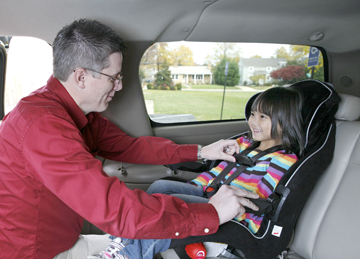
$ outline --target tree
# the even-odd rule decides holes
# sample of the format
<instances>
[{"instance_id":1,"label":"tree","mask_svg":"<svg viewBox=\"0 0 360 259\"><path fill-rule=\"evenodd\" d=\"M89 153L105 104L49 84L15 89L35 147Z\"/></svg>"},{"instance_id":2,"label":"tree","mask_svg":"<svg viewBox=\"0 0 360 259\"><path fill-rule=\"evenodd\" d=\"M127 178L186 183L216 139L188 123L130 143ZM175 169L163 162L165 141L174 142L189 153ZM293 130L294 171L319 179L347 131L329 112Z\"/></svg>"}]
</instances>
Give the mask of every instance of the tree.
<instances>
[{"instance_id":1,"label":"tree","mask_svg":"<svg viewBox=\"0 0 360 259\"><path fill-rule=\"evenodd\" d=\"M298 61L302 60L303 62L304 58L308 57L309 52L310 48L309 46L297 45L291 45L290 48L290 59L288 60L294 60Z\"/></svg>"},{"instance_id":2,"label":"tree","mask_svg":"<svg viewBox=\"0 0 360 259\"><path fill-rule=\"evenodd\" d=\"M172 78L171 77L171 73L167 64L163 64L162 69L155 74L155 80L154 85L155 89L159 89L168 90L173 84Z\"/></svg>"},{"instance_id":3,"label":"tree","mask_svg":"<svg viewBox=\"0 0 360 259\"><path fill-rule=\"evenodd\" d=\"M287 66L302 66L304 69L305 73L309 78L311 73L312 68L307 67L308 59L310 48L309 46L295 45L291 45L288 53L284 47L279 48L275 52L276 58L286 58L287 62ZM313 78L316 79L320 80L324 80L323 57L320 51L319 61L318 65L314 67L314 73ZM302 78L304 79L307 77L305 76Z\"/></svg>"},{"instance_id":4,"label":"tree","mask_svg":"<svg viewBox=\"0 0 360 259\"><path fill-rule=\"evenodd\" d=\"M168 44L166 43L157 43L158 45L158 50L156 64L157 62L158 71L160 71L161 67L167 66L168 67L172 64L173 64L172 52L168 49Z\"/></svg>"},{"instance_id":5,"label":"tree","mask_svg":"<svg viewBox=\"0 0 360 259\"><path fill-rule=\"evenodd\" d=\"M166 43L156 43L149 47L149 48L144 54L141 60L141 62L142 66L147 67L147 68L152 67L156 69L158 71L160 70L162 65L165 64L169 65L173 64L172 52L168 49L168 44Z\"/></svg>"},{"instance_id":6,"label":"tree","mask_svg":"<svg viewBox=\"0 0 360 259\"><path fill-rule=\"evenodd\" d=\"M275 51L275 58L284 58L288 61L291 60L290 54L289 54L285 48L286 47L281 47Z\"/></svg>"},{"instance_id":7,"label":"tree","mask_svg":"<svg viewBox=\"0 0 360 259\"><path fill-rule=\"evenodd\" d=\"M226 62L229 62L228 72L226 80L226 85L229 86L234 86L238 84L240 79L239 69L238 62L234 61L235 60L223 58L220 62L215 68L214 76L215 82L216 84L223 85L225 84L225 68Z\"/></svg>"},{"instance_id":8,"label":"tree","mask_svg":"<svg viewBox=\"0 0 360 259\"><path fill-rule=\"evenodd\" d=\"M180 46L174 50L173 51L173 60L175 65L184 66L188 66L195 65L193 51L187 46L182 45Z\"/></svg>"},{"instance_id":9,"label":"tree","mask_svg":"<svg viewBox=\"0 0 360 259\"><path fill-rule=\"evenodd\" d=\"M324 81L324 70L321 66L319 69L319 65L317 66L315 66L314 71L313 79L320 80L320 81ZM307 68L308 71L307 74L311 74L311 68ZM320 64L320 61L319 62Z\"/></svg>"},{"instance_id":10,"label":"tree","mask_svg":"<svg viewBox=\"0 0 360 259\"><path fill-rule=\"evenodd\" d=\"M303 66L298 66L291 65L284 67L272 72L271 72L270 76L275 79L279 80L279 84L291 84L301 80L306 79L305 70Z\"/></svg>"},{"instance_id":11,"label":"tree","mask_svg":"<svg viewBox=\"0 0 360 259\"><path fill-rule=\"evenodd\" d=\"M146 76L146 75L143 69L140 68L139 70L139 74L140 82L144 81L143 80Z\"/></svg>"},{"instance_id":12,"label":"tree","mask_svg":"<svg viewBox=\"0 0 360 259\"><path fill-rule=\"evenodd\" d=\"M291 55L293 59L298 61L298 63L302 63L306 70L306 74L310 75L311 73L312 68L311 67L307 67L308 59L310 48L309 46L305 46L293 45L290 49ZM323 58L321 51L320 53L318 65L314 67L314 73L313 78L316 79L323 81L324 79Z\"/></svg>"},{"instance_id":13,"label":"tree","mask_svg":"<svg viewBox=\"0 0 360 259\"><path fill-rule=\"evenodd\" d=\"M207 55L204 63L208 64L210 63L215 66L215 65L220 63L224 58L228 58L234 60L235 62L239 62L240 58L240 54L239 56L240 51L238 46L234 43L217 43L214 48L214 54L212 55Z\"/></svg>"}]
</instances>

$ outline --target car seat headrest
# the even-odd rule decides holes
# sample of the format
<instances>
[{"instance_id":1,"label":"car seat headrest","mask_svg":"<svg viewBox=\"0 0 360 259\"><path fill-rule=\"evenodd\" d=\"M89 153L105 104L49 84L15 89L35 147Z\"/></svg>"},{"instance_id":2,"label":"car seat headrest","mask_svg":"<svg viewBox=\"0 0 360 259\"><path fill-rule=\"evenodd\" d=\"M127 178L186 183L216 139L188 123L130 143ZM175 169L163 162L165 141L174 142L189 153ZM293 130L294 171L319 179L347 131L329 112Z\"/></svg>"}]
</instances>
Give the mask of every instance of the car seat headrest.
<instances>
[{"instance_id":1,"label":"car seat headrest","mask_svg":"<svg viewBox=\"0 0 360 259\"><path fill-rule=\"evenodd\" d=\"M309 149L317 141L317 137L326 131L330 123L334 120L334 116L338 108L338 103L340 102L340 98L334 89L331 84L326 83L316 80L304 80L286 87L298 89L297 90L301 93L303 101L301 112L304 126L304 137L305 143L304 145L305 149ZM251 107L256 98L261 93L257 93L249 99L245 107L245 116L248 121L251 111Z\"/></svg>"},{"instance_id":2,"label":"car seat headrest","mask_svg":"<svg viewBox=\"0 0 360 259\"><path fill-rule=\"evenodd\" d=\"M336 112L335 117L338 121L339 120L353 121L359 119L360 115L360 98L351 95L343 94L339 94L339 95L341 99L337 113Z\"/></svg>"}]
</instances>

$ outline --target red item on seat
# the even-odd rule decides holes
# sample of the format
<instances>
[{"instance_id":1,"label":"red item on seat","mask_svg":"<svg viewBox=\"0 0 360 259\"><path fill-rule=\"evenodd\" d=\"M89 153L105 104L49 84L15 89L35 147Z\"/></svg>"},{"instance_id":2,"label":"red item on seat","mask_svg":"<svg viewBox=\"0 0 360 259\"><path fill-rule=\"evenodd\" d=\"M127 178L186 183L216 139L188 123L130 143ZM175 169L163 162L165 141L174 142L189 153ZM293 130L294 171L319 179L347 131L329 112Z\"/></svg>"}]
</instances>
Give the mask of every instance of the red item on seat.
<instances>
[{"instance_id":1,"label":"red item on seat","mask_svg":"<svg viewBox=\"0 0 360 259\"><path fill-rule=\"evenodd\" d=\"M195 244L190 244L185 247L186 252L188 256L192 259L204 259L206 256L206 249L203 243L193 243Z\"/></svg>"}]
</instances>

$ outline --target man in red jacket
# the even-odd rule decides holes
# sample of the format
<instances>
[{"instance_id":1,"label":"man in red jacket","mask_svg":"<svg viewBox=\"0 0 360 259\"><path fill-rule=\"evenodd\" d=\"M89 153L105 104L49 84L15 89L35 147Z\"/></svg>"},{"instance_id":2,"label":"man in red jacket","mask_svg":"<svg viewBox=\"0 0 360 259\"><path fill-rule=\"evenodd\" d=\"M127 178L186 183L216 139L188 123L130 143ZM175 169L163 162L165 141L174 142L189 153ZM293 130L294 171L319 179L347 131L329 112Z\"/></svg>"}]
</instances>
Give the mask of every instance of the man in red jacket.
<instances>
[{"instance_id":1,"label":"man in red jacket","mask_svg":"<svg viewBox=\"0 0 360 259\"><path fill-rule=\"evenodd\" d=\"M219 225L245 212L243 206L257 209L247 198L256 198L254 195L232 187L225 187L207 204L188 204L172 196L158 194L149 195L140 190L131 190L115 177L108 177L103 171L101 162L94 157L99 156L109 159L130 163L153 164L168 164L189 161L195 161L199 158L235 160L229 153L240 152L236 141L223 140L204 147L196 145L178 145L166 139L154 137L132 138L98 113L106 110L116 91L122 90L122 53L126 48L121 38L108 27L96 21L83 19L74 22L60 30L53 43L54 72L45 86L22 99L14 109L4 118L0 130L0 258L52 258L58 254L68 250L74 246L73 250L81 250L85 256L95 252L79 245L84 237L79 238L84 218L111 235L137 239L144 238L182 238L192 235L204 235L216 232ZM224 153L224 148L229 148L232 152ZM87 242L92 242L92 237L86 237Z\"/></svg>"}]
</instances>

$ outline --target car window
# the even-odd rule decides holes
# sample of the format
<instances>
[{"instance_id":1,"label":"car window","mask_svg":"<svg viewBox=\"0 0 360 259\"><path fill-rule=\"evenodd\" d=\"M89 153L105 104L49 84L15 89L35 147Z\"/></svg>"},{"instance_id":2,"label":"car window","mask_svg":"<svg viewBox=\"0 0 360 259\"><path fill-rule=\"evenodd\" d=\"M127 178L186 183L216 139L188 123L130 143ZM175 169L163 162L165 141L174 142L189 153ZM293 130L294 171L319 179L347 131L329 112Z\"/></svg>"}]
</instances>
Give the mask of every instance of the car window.
<instances>
[{"instance_id":1,"label":"car window","mask_svg":"<svg viewBox=\"0 0 360 259\"><path fill-rule=\"evenodd\" d=\"M187 42L178 42L156 43L149 47L142 57L139 69L139 75L149 116L156 125L163 123L196 122L226 120L245 119L244 108L247 101L254 93L265 90L270 87L279 86L285 86L306 79L312 78L324 81L323 59L321 51L315 48L310 51L310 46L276 44L238 43L224 43Z\"/></svg>"},{"instance_id":2,"label":"car window","mask_svg":"<svg viewBox=\"0 0 360 259\"><path fill-rule=\"evenodd\" d=\"M20 99L35 90L46 84L46 82L52 73L52 48L48 43L40 39L29 37L0 37L0 40L5 38L9 41L4 43L7 47L7 59L4 103L5 115L12 110Z\"/></svg>"}]
</instances>

